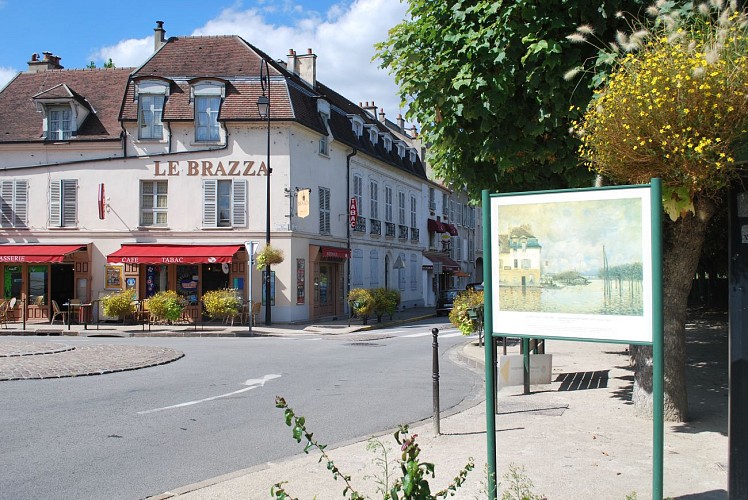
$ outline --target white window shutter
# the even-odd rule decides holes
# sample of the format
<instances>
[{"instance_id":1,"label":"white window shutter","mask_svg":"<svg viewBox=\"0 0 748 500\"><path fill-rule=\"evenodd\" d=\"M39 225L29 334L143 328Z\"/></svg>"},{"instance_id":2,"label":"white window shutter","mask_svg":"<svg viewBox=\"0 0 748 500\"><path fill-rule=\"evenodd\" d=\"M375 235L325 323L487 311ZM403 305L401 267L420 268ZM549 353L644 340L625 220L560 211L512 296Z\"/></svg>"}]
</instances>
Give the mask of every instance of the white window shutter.
<instances>
[{"instance_id":1,"label":"white window shutter","mask_svg":"<svg viewBox=\"0 0 748 500\"><path fill-rule=\"evenodd\" d=\"M203 227L217 227L217 181L212 179L203 181Z\"/></svg>"},{"instance_id":2,"label":"white window shutter","mask_svg":"<svg viewBox=\"0 0 748 500\"><path fill-rule=\"evenodd\" d=\"M15 216L14 227L26 227L28 220L27 216L28 214L28 190L29 188L27 180L17 180L15 186Z\"/></svg>"},{"instance_id":3,"label":"white window shutter","mask_svg":"<svg viewBox=\"0 0 748 500\"><path fill-rule=\"evenodd\" d=\"M62 225L65 227L77 227L77 180L71 179L62 181L62 189L63 201L62 206L63 210Z\"/></svg>"},{"instance_id":4,"label":"white window shutter","mask_svg":"<svg viewBox=\"0 0 748 500\"><path fill-rule=\"evenodd\" d=\"M233 205L232 209L233 227L247 227L247 181L243 179L238 180L234 180L232 185L233 193Z\"/></svg>"},{"instance_id":5,"label":"white window shutter","mask_svg":"<svg viewBox=\"0 0 748 500\"><path fill-rule=\"evenodd\" d=\"M2 205L0 209L0 213L1 219L0 223L2 227L12 227L13 221L13 209L14 199L13 195L14 181L2 181L0 184L0 197L2 201Z\"/></svg>"},{"instance_id":6,"label":"white window shutter","mask_svg":"<svg viewBox=\"0 0 748 500\"><path fill-rule=\"evenodd\" d=\"M61 227L62 223L62 180L52 180L50 186L50 221L49 223L50 227Z\"/></svg>"}]
</instances>

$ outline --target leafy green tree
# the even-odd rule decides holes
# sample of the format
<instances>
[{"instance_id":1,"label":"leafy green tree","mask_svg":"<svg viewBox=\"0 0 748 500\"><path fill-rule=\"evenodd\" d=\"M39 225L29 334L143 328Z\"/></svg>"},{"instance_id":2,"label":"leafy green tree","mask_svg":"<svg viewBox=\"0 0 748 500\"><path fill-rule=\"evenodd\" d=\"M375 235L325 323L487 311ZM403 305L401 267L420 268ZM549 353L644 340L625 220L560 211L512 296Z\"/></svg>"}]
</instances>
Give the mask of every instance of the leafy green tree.
<instances>
[{"instance_id":1,"label":"leafy green tree","mask_svg":"<svg viewBox=\"0 0 748 500\"><path fill-rule=\"evenodd\" d=\"M621 34L618 47L603 47L600 54L615 58L615 68L586 110L583 121L575 127L582 137L581 155L589 167L615 182L638 183L657 177L662 178L665 209L667 213L664 234L663 261L665 340L665 418L682 422L689 416L685 381L686 352L685 331L688 297L708 228L728 187L737 177L739 164L745 164L748 130L748 20L745 13L719 1L699 5L661 2L647 10L653 17L652 22L642 26L631 36ZM633 346L636 368L634 402L640 413L651 413L651 348Z\"/></svg>"},{"instance_id":2,"label":"leafy green tree","mask_svg":"<svg viewBox=\"0 0 748 500\"><path fill-rule=\"evenodd\" d=\"M591 97L591 89L563 78L564 73L584 60L598 56L593 46L573 43L566 39L571 27L583 24L591 26L603 40L612 38L621 24L615 13L620 10L638 12L643 2L635 0L616 0L589 2L562 0L536 1L456 1L409 0L409 18L391 29L387 40L376 45L381 64L395 76L408 119L421 123L423 142L429 144L429 161L438 176L460 186L465 185L475 199L482 188L506 192L519 190L590 186L594 174L579 166L577 150L579 139L568 133L571 121L580 115Z\"/></svg>"}]
</instances>

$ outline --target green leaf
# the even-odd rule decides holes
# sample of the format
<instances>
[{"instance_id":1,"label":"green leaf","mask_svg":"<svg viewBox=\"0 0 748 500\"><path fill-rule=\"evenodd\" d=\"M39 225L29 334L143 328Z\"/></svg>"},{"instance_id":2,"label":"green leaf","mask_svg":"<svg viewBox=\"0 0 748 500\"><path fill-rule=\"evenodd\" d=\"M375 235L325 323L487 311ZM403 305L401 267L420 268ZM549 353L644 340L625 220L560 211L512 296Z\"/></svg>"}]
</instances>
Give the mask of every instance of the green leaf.
<instances>
[{"instance_id":1,"label":"green leaf","mask_svg":"<svg viewBox=\"0 0 748 500\"><path fill-rule=\"evenodd\" d=\"M303 429L297 425L298 426L294 426L293 430L293 434L294 440L295 438L297 442L300 442L303 434Z\"/></svg>"}]
</instances>

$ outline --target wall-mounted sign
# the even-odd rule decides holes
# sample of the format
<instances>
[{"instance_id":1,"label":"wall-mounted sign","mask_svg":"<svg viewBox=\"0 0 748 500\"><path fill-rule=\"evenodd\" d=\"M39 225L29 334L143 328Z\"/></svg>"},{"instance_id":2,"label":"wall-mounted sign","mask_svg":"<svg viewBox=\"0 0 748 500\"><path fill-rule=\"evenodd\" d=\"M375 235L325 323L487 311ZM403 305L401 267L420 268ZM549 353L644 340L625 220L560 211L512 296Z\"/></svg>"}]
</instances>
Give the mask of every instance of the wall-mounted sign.
<instances>
[{"instance_id":1,"label":"wall-mounted sign","mask_svg":"<svg viewBox=\"0 0 748 500\"><path fill-rule=\"evenodd\" d=\"M123 267L118 265L105 265L105 289L110 290L122 290L123 286Z\"/></svg>"},{"instance_id":2,"label":"wall-mounted sign","mask_svg":"<svg viewBox=\"0 0 748 500\"><path fill-rule=\"evenodd\" d=\"M303 218L309 216L310 210L310 199L311 189L300 189L297 194L297 213L298 217Z\"/></svg>"},{"instance_id":3,"label":"wall-mounted sign","mask_svg":"<svg viewBox=\"0 0 748 500\"><path fill-rule=\"evenodd\" d=\"M349 210L349 216L350 224L351 228L355 228L357 220L358 215L357 200L354 196L350 199Z\"/></svg>"},{"instance_id":4,"label":"wall-mounted sign","mask_svg":"<svg viewBox=\"0 0 748 500\"><path fill-rule=\"evenodd\" d=\"M257 163L251 160L237 161L233 160L219 161L204 160L200 161L193 160L185 161L179 161L173 160L163 161L155 160L153 166L154 172L154 176L158 177L163 176L171 177L178 176L221 177L268 176L268 169L264 162Z\"/></svg>"}]
</instances>

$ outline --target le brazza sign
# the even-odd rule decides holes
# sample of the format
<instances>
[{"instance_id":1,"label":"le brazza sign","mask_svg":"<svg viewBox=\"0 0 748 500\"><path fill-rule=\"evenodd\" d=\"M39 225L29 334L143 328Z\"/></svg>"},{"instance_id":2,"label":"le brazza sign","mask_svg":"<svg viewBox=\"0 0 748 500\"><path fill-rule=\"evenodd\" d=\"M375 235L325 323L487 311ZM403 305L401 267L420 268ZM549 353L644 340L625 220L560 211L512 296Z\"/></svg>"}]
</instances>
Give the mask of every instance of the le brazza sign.
<instances>
[{"instance_id":1,"label":"le brazza sign","mask_svg":"<svg viewBox=\"0 0 748 500\"><path fill-rule=\"evenodd\" d=\"M118 250L107 256L107 262L111 264L179 264L232 263L232 256L242 247L238 245L185 245L125 244Z\"/></svg>"}]
</instances>

